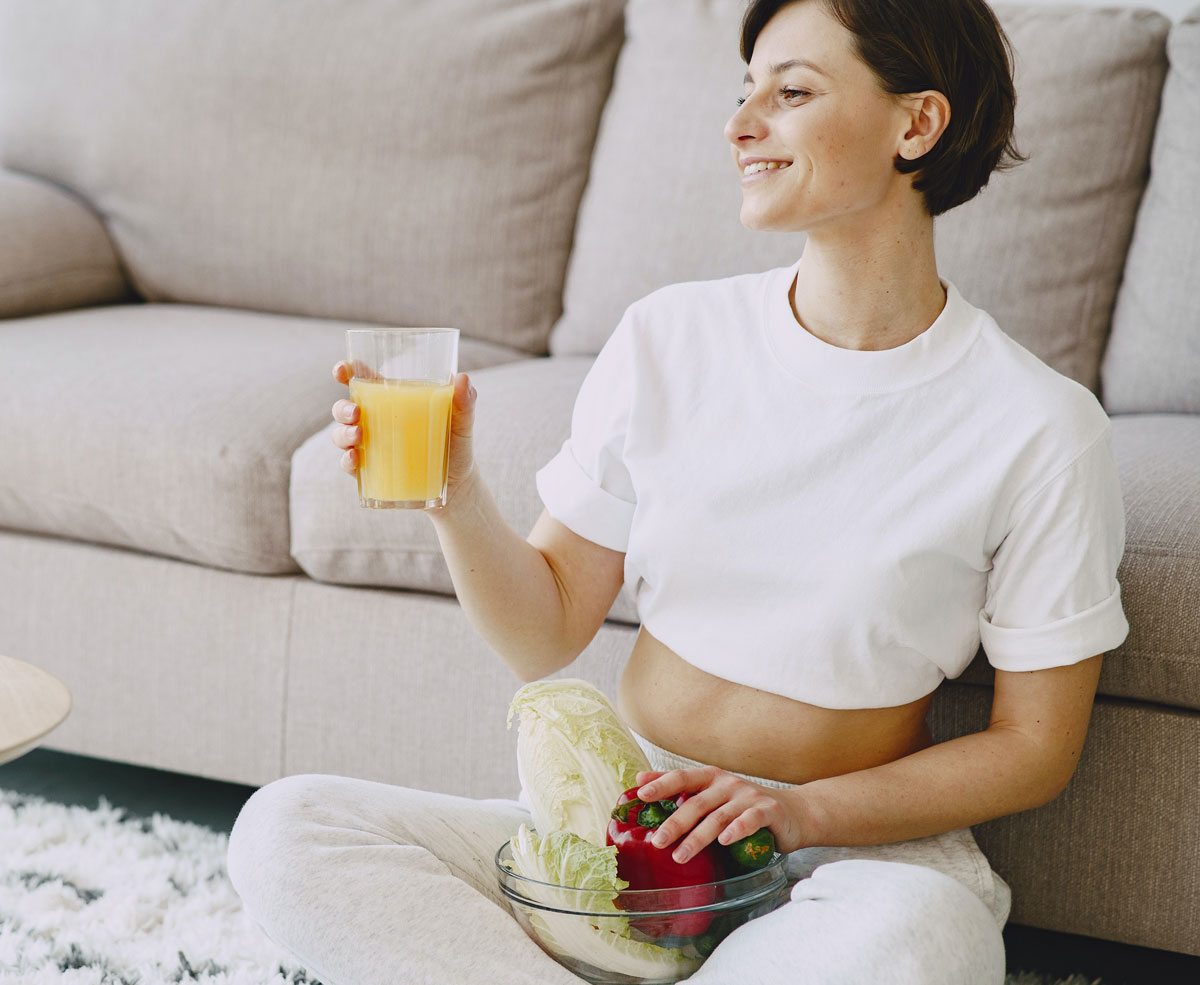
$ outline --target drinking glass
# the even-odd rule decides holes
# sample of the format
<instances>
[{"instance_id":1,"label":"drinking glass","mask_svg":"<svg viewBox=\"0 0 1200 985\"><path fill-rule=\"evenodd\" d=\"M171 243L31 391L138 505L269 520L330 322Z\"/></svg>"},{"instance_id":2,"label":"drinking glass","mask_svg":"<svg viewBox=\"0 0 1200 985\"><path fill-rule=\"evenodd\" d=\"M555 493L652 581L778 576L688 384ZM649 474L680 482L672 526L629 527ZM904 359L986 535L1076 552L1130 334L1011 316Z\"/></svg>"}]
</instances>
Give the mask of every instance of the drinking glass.
<instances>
[{"instance_id":1,"label":"drinking glass","mask_svg":"<svg viewBox=\"0 0 1200 985\"><path fill-rule=\"evenodd\" d=\"M348 357L352 375L349 383L350 397L359 407L362 438L359 448L358 486L360 507L383 509L426 509L445 505L454 377L457 371L458 329L436 328L353 329L346 332Z\"/></svg>"}]
</instances>

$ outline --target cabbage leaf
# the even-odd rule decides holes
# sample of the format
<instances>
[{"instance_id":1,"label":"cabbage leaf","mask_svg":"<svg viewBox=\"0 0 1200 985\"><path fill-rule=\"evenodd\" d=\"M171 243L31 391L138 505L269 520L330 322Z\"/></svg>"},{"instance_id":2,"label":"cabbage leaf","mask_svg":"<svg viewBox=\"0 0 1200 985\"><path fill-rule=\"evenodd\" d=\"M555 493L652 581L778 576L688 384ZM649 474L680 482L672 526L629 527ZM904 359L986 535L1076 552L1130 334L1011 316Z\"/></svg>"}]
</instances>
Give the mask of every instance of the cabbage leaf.
<instances>
[{"instance_id":1,"label":"cabbage leaf","mask_svg":"<svg viewBox=\"0 0 1200 985\"><path fill-rule=\"evenodd\" d=\"M508 714L508 728L519 718L518 769L521 784L529 801L535 830L543 836L557 830L569 831L597 846L605 846L610 814L621 793L635 786L637 772L651 769L645 754L604 694L582 679L541 680L523 686L514 697Z\"/></svg>"}]
</instances>

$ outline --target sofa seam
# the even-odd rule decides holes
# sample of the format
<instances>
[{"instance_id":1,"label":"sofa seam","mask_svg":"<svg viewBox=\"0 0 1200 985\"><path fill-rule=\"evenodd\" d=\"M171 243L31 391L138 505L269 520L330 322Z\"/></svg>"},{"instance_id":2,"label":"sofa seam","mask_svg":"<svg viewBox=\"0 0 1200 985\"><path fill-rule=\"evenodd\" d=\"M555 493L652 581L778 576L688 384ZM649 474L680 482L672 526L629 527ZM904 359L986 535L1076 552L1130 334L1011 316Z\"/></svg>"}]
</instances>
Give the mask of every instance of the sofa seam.
<instances>
[{"instance_id":1,"label":"sofa seam","mask_svg":"<svg viewBox=\"0 0 1200 985\"><path fill-rule=\"evenodd\" d=\"M290 672L293 658L292 651L292 641L294 633L294 624L296 609L296 597L300 581L293 577L287 604L287 622L283 647L284 659L281 700L280 738L278 772L278 776L282 777L286 775L287 759L287 751Z\"/></svg>"}]
</instances>

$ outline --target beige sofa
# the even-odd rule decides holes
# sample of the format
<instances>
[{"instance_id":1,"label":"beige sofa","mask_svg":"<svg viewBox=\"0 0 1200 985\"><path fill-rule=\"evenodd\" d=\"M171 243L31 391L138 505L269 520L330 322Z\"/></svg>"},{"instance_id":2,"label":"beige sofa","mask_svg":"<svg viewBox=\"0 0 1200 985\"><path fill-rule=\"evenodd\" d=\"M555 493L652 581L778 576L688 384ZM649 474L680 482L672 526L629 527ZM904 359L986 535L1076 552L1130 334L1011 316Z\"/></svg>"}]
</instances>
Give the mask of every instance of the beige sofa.
<instances>
[{"instance_id":1,"label":"beige sofa","mask_svg":"<svg viewBox=\"0 0 1200 985\"><path fill-rule=\"evenodd\" d=\"M64 750L256 785L295 772L335 772L475 796L516 795L514 739L504 720L517 681L465 622L427 517L361 510L328 436L330 405L344 392L330 378L348 325L455 325L462 330L461 364L479 390L477 445L482 472L512 526L526 533L541 509L533 476L565 439L577 386L626 304L665 283L767 269L796 259L803 237L747 233L737 221L740 192L720 130L741 88L737 0L459 0L443 3L204 0L0 0L0 652L49 668L72 688L76 706L51 743ZM1200 955L1200 198L1200 8L1176 24L1149 10L996 5L1016 49L1017 143L1032 159L936 222L939 271L1023 345L1097 393L1111 416L1128 514L1127 549L1119 574L1132 633L1105 663L1088 744L1072 787L1047 807L978 827L982 846L1014 888L1014 922ZM612 692L638 622L627 586L595 641L568 671ZM986 725L991 675L982 652L963 678L942 685L932 721L942 738Z\"/></svg>"}]
</instances>

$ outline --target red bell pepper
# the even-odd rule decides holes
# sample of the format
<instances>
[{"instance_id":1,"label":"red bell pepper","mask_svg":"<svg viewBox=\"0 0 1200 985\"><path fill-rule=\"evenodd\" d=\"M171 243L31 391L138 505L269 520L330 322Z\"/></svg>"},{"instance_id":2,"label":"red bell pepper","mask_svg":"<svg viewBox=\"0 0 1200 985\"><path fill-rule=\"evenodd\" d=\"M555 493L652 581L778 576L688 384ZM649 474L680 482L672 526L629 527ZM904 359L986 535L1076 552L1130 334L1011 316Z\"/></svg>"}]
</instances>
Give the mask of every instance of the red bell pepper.
<instances>
[{"instance_id":1,"label":"red bell pepper","mask_svg":"<svg viewBox=\"0 0 1200 985\"><path fill-rule=\"evenodd\" d=\"M671 800L646 803L636 797L637 787L621 793L607 828L607 844L616 846L618 876L629 883L629 890L680 889L672 895L671 909L705 906L719 900L722 894L719 888L709 885L723 878L723 863L716 845L710 844L681 865L671 857L676 845L660 848L649 842L658 827L690 795L684 792ZM712 922L713 914L700 912L634 920L631 924L649 937L692 936L704 933ZM622 907L622 897L617 897L617 906Z\"/></svg>"}]
</instances>

